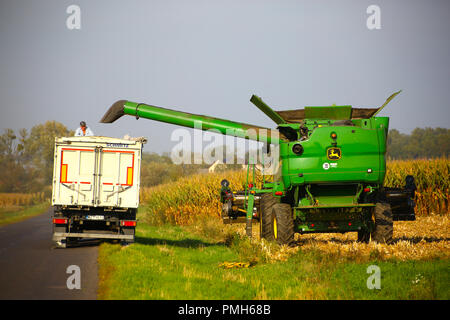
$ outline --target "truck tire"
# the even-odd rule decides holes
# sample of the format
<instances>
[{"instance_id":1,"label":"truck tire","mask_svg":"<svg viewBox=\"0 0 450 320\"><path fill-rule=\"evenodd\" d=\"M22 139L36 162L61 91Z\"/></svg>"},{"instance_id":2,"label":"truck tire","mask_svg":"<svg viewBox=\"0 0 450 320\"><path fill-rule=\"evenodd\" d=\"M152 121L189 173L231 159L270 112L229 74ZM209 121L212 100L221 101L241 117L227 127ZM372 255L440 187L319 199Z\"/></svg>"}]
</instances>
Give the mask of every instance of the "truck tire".
<instances>
[{"instance_id":1,"label":"truck tire","mask_svg":"<svg viewBox=\"0 0 450 320\"><path fill-rule=\"evenodd\" d=\"M65 237L55 236L55 233L62 233L66 232L66 226L57 225L53 225L53 234L52 239L53 247L56 248L66 248L67 246L67 238Z\"/></svg>"},{"instance_id":2,"label":"truck tire","mask_svg":"<svg viewBox=\"0 0 450 320\"><path fill-rule=\"evenodd\" d=\"M53 248L67 248L67 238L61 238L57 240L54 240L53 242Z\"/></svg>"},{"instance_id":3,"label":"truck tire","mask_svg":"<svg viewBox=\"0 0 450 320\"><path fill-rule=\"evenodd\" d=\"M278 202L276 198L270 193L265 193L261 196L260 205L260 238L270 241L274 240L272 212L273 206Z\"/></svg>"},{"instance_id":4,"label":"truck tire","mask_svg":"<svg viewBox=\"0 0 450 320\"><path fill-rule=\"evenodd\" d=\"M391 244L393 241L393 217L391 208L389 203L382 202L377 202L374 212L375 227L371 234L371 239L376 242L379 243Z\"/></svg>"},{"instance_id":5,"label":"truck tire","mask_svg":"<svg viewBox=\"0 0 450 320\"><path fill-rule=\"evenodd\" d=\"M133 239L125 239L120 241L121 245L129 245L135 242L135 228L133 227L125 227L121 228L121 234L126 235L132 235L133 237Z\"/></svg>"},{"instance_id":6,"label":"truck tire","mask_svg":"<svg viewBox=\"0 0 450 320\"><path fill-rule=\"evenodd\" d=\"M283 245L283 244L290 245L294 242L294 222L292 213L292 209L290 205L285 203L278 203L273 206L272 213L272 225L274 237L278 244Z\"/></svg>"}]
</instances>

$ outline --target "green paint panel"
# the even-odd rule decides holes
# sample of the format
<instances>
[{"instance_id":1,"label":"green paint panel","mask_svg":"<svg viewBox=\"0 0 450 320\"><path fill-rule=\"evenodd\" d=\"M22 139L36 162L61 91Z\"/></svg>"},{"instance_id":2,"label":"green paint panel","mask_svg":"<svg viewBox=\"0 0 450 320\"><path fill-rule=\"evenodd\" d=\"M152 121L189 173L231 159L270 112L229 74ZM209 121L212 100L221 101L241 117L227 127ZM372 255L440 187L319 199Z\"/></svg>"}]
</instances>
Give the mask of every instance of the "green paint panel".
<instances>
[{"instance_id":1,"label":"green paint panel","mask_svg":"<svg viewBox=\"0 0 450 320\"><path fill-rule=\"evenodd\" d=\"M310 106L305 108L305 119L321 119L342 120L346 120L351 118L351 114L352 106Z\"/></svg>"},{"instance_id":2,"label":"green paint panel","mask_svg":"<svg viewBox=\"0 0 450 320\"><path fill-rule=\"evenodd\" d=\"M315 128L308 140L298 142L281 143L280 148L280 155L283 162L282 171L282 180L286 187L304 184L349 183L359 183L382 184L385 174L385 165L384 154L386 149L384 129L366 129L355 126L325 126ZM337 160L330 160L327 155L328 148L339 148L342 156ZM302 145L304 152L299 156L292 151L293 146L298 143ZM334 141L330 136L333 132L338 136Z\"/></svg>"}]
</instances>

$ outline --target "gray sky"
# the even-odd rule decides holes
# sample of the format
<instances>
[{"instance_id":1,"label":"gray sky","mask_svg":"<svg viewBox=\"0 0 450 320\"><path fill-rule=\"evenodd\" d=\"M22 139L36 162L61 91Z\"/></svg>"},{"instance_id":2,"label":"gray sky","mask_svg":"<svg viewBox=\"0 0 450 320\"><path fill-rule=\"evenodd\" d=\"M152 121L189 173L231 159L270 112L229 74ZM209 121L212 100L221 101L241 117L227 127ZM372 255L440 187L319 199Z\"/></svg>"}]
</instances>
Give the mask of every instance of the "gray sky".
<instances>
[{"instance_id":1,"label":"gray sky","mask_svg":"<svg viewBox=\"0 0 450 320\"><path fill-rule=\"evenodd\" d=\"M26 128L50 120L56 120L73 129L84 119L97 135L120 137L126 134L149 137L145 151L168 152L175 143L169 140L174 126L143 119L137 121L129 115L112 124L99 124L99 120L114 101L124 99L270 127L275 124L248 101L252 94L257 94L276 110L302 108L306 105L348 104L357 107L380 106L393 91L403 90L380 115L391 117L390 126L408 134L415 127L450 127L450 42L450 1L382 1L378 0L330 1L185 1L47 1L0 0L0 89L1 107L0 130ZM70 30L66 27L67 7L76 3L81 9L81 30ZM368 5L377 4L381 10L381 30L369 30L366 25Z\"/></svg>"}]
</instances>

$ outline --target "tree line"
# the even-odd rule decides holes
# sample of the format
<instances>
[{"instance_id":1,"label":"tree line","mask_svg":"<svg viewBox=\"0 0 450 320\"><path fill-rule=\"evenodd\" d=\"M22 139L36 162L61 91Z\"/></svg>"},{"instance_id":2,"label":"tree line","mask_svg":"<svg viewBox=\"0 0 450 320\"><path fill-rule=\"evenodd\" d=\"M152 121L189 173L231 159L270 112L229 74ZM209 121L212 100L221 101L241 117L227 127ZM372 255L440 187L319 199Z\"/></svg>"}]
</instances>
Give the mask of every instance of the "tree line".
<instances>
[{"instance_id":1,"label":"tree line","mask_svg":"<svg viewBox=\"0 0 450 320\"><path fill-rule=\"evenodd\" d=\"M53 170L54 145L55 137L66 136L70 136L75 133L68 129L61 123L54 121L48 121L45 123L34 126L29 133L27 129L22 129L17 133L10 129L6 129L0 137L0 165L2 169L2 173L0 176L0 192L20 192L20 193L48 191L51 185Z\"/></svg>"},{"instance_id":2,"label":"tree line","mask_svg":"<svg viewBox=\"0 0 450 320\"><path fill-rule=\"evenodd\" d=\"M0 164L2 173L0 177L0 192L17 192L24 193L45 191L50 194L53 171L54 145L55 137L68 136L73 136L74 132L59 122L53 121L48 122L34 126L31 130L21 129L17 133L11 129L6 129L0 136ZM407 159L449 157L450 153L450 129L440 128L416 128L409 134L403 134L395 129L389 131L387 143L387 158L392 159ZM159 154L144 152L141 167L141 186L151 186L176 180L180 177L192 174L208 168L207 164L197 165L177 165L173 163L168 153ZM232 166L236 169L241 166Z\"/></svg>"},{"instance_id":3,"label":"tree line","mask_svg":"<svg viewBox=\"0 0 450 320\"><path fill-rule=\"evenodd\" d=\"M389 131L387 142L387 155L388 159L427 159L445 157L449 158L450 152L450 129L440 128L416 128L409 134L404 134L395 129Z\"/></svg>"}]
</instances>

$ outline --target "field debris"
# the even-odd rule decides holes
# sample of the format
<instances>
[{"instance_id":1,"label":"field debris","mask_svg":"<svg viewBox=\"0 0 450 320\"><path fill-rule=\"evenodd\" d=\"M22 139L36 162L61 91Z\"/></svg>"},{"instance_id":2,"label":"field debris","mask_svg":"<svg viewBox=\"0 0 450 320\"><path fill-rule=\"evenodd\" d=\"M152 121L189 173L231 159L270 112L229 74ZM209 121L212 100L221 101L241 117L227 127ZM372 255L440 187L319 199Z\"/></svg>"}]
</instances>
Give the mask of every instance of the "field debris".
<instances>
[{"instance_id":1,"label":"field debris","mask_svg":"<svg viewBox=\"0 0 450 320\"><path fill-rule=\"evenodd\" d=\"M358 260L368 260L374 258L382 260L394 259L405 260L425 260L437 258L444 259L450 259L450 220L448 216L432 215L434 216L418 217L416 221L400 221L394 223L394 227L393 244L389 245L371 242L367 244L356 242L356 233L338 234L323 234L297 235L296 240L296 244L303 250L318 250L322 252Z\"/></svg>"},{"instance_id":2,"label":"field debris","mask_svg":"<svg viewBox=\"0 0 450 320\"><path fill-rule=\"evenodd\" d=\"M261 239L259 242L260 247L265 256L269 263L270 262L286 261L290 256L294 254L299 250L299 246L293 246L295 247L284 245L280 246L276 246L272 245L265 240L266 239Z\"/></svg>"},{"instance_id":3,"label":"field debris","mask_svg":"<svg viewBox=\"0 0 450 320\"><path fill-rule=\"evenodd\" d=\"M411 260L450 259L450 217L446 215L433 215L424 217L417 217L415 221L402 221L394 222L393 244L389 245L372 242L366 244L357 242L357 233L332 233L295 235L295 243L291 246L280 246L259 238L259 231L254 230L253 236L251 240L252 246L258 247L258 251L264 256L266 263L285 261L300 250L304 252L311 251L318 251L322 253L332 255L339 259L346 259L354 261L363 262L375 259L382 260L397 259L402 261ZM241 237L245 239L245 230L236 226L232 227L234 232L239 233Z\"/></svg>"},{"instance_id":4,"label":"field debris","mask_svg":"<svg viewBox=\"0 0 450 320\"><path fill-rule=\"evenodd\" d=\"M253 265L249 262L224 262L220 264L219 263L219 267L222 267L226 269L237 268L248 268L252 266Z\"/></svg>"}]
</instances>

